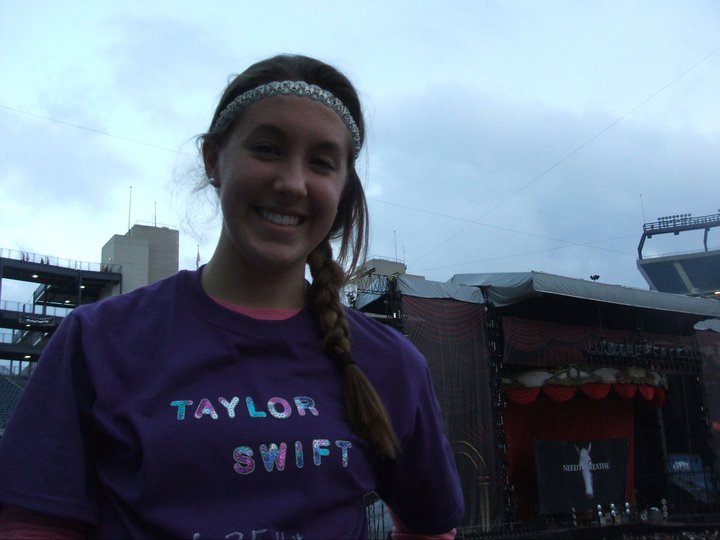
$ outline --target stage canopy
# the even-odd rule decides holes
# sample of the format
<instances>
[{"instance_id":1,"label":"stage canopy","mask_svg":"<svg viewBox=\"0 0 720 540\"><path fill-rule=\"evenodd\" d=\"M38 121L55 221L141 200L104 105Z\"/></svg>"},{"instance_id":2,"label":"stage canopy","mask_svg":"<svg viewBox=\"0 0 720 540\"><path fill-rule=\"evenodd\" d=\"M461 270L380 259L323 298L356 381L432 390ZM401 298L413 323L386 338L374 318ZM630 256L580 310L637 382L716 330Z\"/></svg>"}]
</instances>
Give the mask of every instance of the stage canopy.
<instances>
[{"instance_id":1,"label":"stage canopy","mask_svg":"<svg viewBox=\"0 0 720 540\"><path fill-rule=\"evenodd\" d=\"M388 292L388 279L395 280L398 290L404 296L429 299L451 299L469 303L478 304L486 303L482 291L476 287L448 282L438 282L424 279L423 277L404 274L396 276L373 275L368 278L368 282L364 283L362 289L358 293L356 308L361 310Z\"/></svg>"},{"instance_id":2,"label":"stage canopy","mask_svg":"<svg viewBox=\"0 0 720 540\"><path fill-rule=\"evenodd\" d=\"M499 307L505 306L546 294L551 294L642 308L703 315L709 317L720 317L720 302L712 299L665 293L597 282L532 271L533 272L459 274L449 279L448 284L459 286L472 286L481 288L489 301Z\"/></svg>"}]
</instances>

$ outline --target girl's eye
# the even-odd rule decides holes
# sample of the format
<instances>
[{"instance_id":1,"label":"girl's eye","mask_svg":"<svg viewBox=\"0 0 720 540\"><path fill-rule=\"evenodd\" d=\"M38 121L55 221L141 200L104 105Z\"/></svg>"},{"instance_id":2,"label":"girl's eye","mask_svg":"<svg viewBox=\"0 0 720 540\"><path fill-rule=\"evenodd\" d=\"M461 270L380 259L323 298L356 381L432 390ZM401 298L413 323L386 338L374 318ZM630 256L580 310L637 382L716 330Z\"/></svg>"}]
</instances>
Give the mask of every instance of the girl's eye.
<instances>
[{"instance_id":1,"label":"girl's eye","mask_svg":"<svg viewBox=\"0 0 720 540\"><path fill-rule=\"evenodd\" d=\"M336 168L335 162L331 159L327 158L315 158L311 161L312 165L324 170L330 171L334 171Z\"/></svg>"},{"instance_id":2,"label":"girl's eye","mask_svg":"<svg viewBox=\"0 0 720 540\"><path fill-rule=\"evenodd\" d=\"M251 150L256 153L262 155L277 155L278 151L276 147L269 143L258 143L251 146Z\"/></svg>"}]
</instances>

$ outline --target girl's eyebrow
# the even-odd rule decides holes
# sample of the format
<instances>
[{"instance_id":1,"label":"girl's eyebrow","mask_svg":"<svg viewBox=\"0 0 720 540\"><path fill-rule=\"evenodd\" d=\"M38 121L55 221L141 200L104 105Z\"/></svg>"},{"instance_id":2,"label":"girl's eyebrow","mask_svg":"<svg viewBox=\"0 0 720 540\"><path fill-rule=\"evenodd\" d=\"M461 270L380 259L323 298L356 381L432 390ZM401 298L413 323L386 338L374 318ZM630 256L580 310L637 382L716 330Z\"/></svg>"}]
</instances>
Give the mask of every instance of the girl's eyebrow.
<instances>
[{"instance_id":1,"label":"girl's eyebrow","mask_svg":"<svg viewBox=\"0 0 720 540\"><path fill-rule=\"evenodd\" d=\"M248 132L248 136L268 135L284 139L288 138L288 135L286 131L277 125L272 123L263 123L251 127ZM334 140L325 140L313 146L313 149L332 152L335 152L341 155L348 149Z\"/></svg>"},{"instance_id":2,"label":"girl's eyebrow","mask_svg":"<svg viewBox=\"0 0 720 540\"><path fill-rule=\"evenodd\" d=\"M344 148L336 142L332 141L326 141L318 144L314 146L315 150L325 151L342 155L347 149Z\"/></svg>"},{"instance_id":3,"label":"girl's eyebrow","mask_svg":"<svg viewBox=\"0 0 720 540\"><path fill-rule=\"evenodd\" d=\"M286 135L285 131L275 124L270 124L267 123L263 124L259 124L250 128L248 133L250 135L263 134L267 134L276 136L281 137L285 137Z\"/></svg>"}]
</instances>

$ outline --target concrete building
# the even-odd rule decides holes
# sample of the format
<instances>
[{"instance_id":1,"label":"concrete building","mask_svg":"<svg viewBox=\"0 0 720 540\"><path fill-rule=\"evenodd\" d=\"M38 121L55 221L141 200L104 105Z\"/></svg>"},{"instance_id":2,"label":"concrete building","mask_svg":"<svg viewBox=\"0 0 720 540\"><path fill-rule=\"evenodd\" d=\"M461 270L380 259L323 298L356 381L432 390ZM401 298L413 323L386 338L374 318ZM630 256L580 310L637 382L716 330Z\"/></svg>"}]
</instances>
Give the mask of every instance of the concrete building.
<instances>
[{"instance_id":1,"label":"concrete building","mask_svg":"<svg viewBox=\"0 0 720 540\"><path fill-rule=\"evenodd\" d=\"M164 227L158 227L136 224L124 235L115 235L102 247L102 260L104 264L119 266L122 277L121 282L106 290L108 296L124 293L152 283L177 272L179 264L179 234L177 230Z\"/></svg>"}]
</instances>

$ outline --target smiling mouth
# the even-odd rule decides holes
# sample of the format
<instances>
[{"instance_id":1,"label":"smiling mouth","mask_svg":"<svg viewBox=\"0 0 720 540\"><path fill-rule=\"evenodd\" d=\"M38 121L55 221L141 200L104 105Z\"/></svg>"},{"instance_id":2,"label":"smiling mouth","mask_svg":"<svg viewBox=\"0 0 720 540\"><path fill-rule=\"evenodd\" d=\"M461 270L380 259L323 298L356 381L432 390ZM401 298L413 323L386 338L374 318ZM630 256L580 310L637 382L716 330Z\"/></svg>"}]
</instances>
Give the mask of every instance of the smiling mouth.
<instances>
[{"instance_id":1,"label":"smiling mouth","mask_svg":"<svg viewBox=\"0 0 720 540\"><path fill-rule=\"evenodd\" d=\"M302 220L299 216L290 215L277 213L264 208L256 208L257 213L262 219L277 225L286 226L298 226Z\"/></svg>"}]
</instances>

